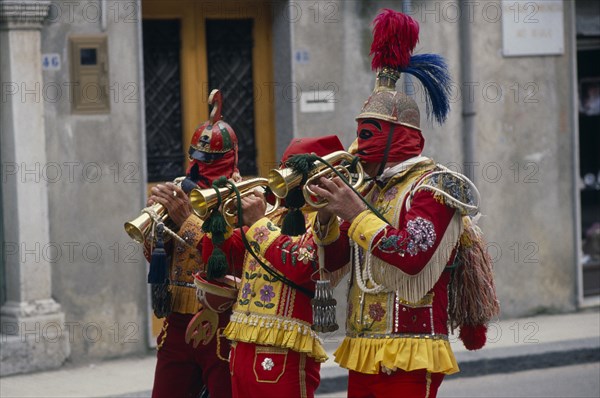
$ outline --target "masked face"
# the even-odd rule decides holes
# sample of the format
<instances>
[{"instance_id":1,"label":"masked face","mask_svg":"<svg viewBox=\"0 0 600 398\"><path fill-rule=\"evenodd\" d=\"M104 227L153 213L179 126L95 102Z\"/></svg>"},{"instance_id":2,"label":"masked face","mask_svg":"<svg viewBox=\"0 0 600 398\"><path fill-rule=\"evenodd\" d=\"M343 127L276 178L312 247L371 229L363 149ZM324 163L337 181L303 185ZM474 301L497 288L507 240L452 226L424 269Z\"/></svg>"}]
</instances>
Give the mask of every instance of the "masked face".
<instances>
[{"instance_id":1,"label":"masked face","mask_svg":"<svg viewBox=\"0 0 600 398\"><path fill-rule=\"evenodd\" d=\"M358 120L356 145L357 144L356 154L363 162L368 163L394 162L395 163L404 161L421 153L424 145L424 139L419 130L400 124L395 124L384 120L369 118Z\"/></svg>"},{"instance_id":2,"label":"masked face","mask_svg":"<svg viewBox=\"0 0 600 398\"><path fill-rule=\"evenodd\" d=\"M357 132L357 156L364 161L379 161L377 152L377 147L376 143L380 141L384 138L385 133L389 132L389 123L373 119L363 119L358 121ZM382 151L381 153L378 155L382 155Z\"/></svg>"}]
</instances>

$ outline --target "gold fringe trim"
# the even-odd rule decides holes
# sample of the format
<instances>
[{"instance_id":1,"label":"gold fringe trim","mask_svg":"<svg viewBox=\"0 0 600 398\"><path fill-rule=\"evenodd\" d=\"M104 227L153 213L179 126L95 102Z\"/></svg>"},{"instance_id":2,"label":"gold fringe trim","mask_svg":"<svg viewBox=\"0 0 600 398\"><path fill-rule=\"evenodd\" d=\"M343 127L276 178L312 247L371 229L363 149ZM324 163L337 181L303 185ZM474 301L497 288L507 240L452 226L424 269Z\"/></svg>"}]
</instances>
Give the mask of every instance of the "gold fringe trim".
<instances>
[{"instance_id":1,"label":"gold fringe trim","mask_svg":"<svg viewBox=\"0 0 600 398\"><path fill-rule=\"evenodd\" d=\"M248 315L238 312L234 312L224 333L226 337L230 340L289 349L302 353L305 353L319 362L325 362L328 358L326 353L317 334L311 328L309 324L295 319L286 318L253 314Z\"/></svg>"},{"instance_id":2,"label":"gold fringe trim","mask_svg":"<svg viewBox=\"0 0 600 398\"><path fill-rule=\"evenodd\" d=\"M373 279L378 284L382 285L391 290L396 291L400 298L413 302L417 302L427 294L432 288L444 270L457 243L462 232L462 222L460 212L455 213L442 238L442 239L435 252L425 267L417 275L411 275L390 264L372 256Z\"/></svg>"},{"instance_id":3,"label":"gold fringe trim","mask_svg":"<svg viewBox=\"0 0 600 398\"><path fill-rule=\"evenodd\" d=\"M378 374L383 367L394 371L398 369L409 371L424 369L432 373L441 373L449 375L458 372L459 368L449 342L444 339L427 338L424 336L419 338L411 337L372 339L368 338L354 338L346 337L334 354L335 360L341 367L362 373L371 374Z\"/></svg>"},{"instance_id":4,"label":"gold fringe trim","mask_svg":"<svg viewBox=\"0 0 600 398\"><path fill-rule=\"evenodd\" d=\"M185 314L195 314L202 308L197 298L196 293L196 289L183 286L179 286L171 285L170 287L172 295L172 311L175 312Z\"/></svg>"}]
</instances>

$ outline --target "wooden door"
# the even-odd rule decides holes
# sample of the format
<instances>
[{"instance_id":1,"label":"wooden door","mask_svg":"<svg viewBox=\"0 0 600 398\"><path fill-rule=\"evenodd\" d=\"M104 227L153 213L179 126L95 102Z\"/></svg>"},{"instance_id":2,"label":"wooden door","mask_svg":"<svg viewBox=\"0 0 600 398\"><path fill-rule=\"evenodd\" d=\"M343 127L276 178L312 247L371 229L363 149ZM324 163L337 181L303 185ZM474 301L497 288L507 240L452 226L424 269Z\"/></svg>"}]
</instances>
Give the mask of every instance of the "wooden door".
<instances>
[{"instance_id":1,"label":"wooden door","mask_svg":"<svg viewBox=\"0 0 600 398\"><path fill-rule=\"evenodd\" d=\"M187 150L193 133L198 125L208 119L208 95L215 87L223 92L223 119L232 126L238 137L240 169L243 176L266 175L275 161L274 100L269 90L273 87L271 27L271 12L269 3L264 1L208 2L189 0L142 0L147 157L149 184L171 180L183 174L188 165ZM152 317L152 336L158 336L162 322ZM151 338L151 344L155 344L155 338Z\"/></svg>"}]
</instances>

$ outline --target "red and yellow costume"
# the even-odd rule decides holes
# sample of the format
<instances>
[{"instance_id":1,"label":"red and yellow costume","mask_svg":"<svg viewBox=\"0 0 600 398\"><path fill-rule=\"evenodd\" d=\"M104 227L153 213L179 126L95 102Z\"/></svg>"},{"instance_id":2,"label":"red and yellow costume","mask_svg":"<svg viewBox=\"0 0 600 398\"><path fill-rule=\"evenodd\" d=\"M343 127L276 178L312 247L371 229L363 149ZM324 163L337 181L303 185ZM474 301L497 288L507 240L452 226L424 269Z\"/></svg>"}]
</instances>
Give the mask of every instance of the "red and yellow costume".
<instances>
[{"instance_id":1,"label":"red and yellow costume","mask_svg":"<svg viewBox=\"0 0 600 398\"><path fill-rule=\"evenodd\" d=\"M217 333L208 337L195 348L186 343L186 328L196 313L203 311L212 311L198 303L193 275L206 269L201 252L203 241L209 239L201 229L203 221L192 213L183 223L177 232L179 239L173 238L166 249L170 256L168 272L168 290L171 302L165 305L170 310L164 321L162 330L157 339L157 361L152 397L198 397L204 385L212 397L231 397L231 390L228 361L229 341L223 337L222 332L229 321L230 311L212 314L209 318L214 322L210 326ZM237 138L231 126L221 120L221 94L214 89L209 98L209 104L214 105L210 120L201 125L194 133L189 149L190 163L186 176L202 188L209 188L214 180L222 176L238 179L239 175L237 168ZM150 262L150 246L146 241L145 254Z\"/></svg>"},{"instance_id":2,"label":"red and yellow costume","mask_svg":"<svg viewBox=\"0 0 600 398\"><path fill-rule=\"evenodd\" d=\"M463 327L465 320L474 320L473 327L490 318L469 316L475 312L471 307L464 311L456 311L457 302L471 304L462 294L457 295L457 280L453 268L462 240L463 224L473 231L467 216L476 213L478 204L477 190L467 178L451 171L420 155L425 144L420 127L420 114L416 101L395 89L401 72L413 74L422 83L427 94L428 108L439 123L443 122L449 109L448 90L450 80L443 58L431 54L411 55L418 39L418 23L409 16L385 9L374 21L374 40L371 49L373 69L378 72L375 89L364 105L357 119L357 139L351 149L376 179L363 189L362 196L371 207L357 214L342 213L337 199L334 213L344 214L349 221L339 225L336 217L332 217L327 226L315 225L315 231L319 232L316 242L326 247L325 264L332 270L329 254L334 252L352 262L346 325L346 337L334 354L337 363L349 370L348 397L388 397L393 390L394 395L405 397L435 397L444 375L458 372L458 366L448 340L448 325ZM491 303L485 315L493 314L498 305L492 293L486 303ZM489 276L491 270L485 261L480 261L479 275ZM345 190L329 190L335 196ZM352 209L357 201L352 198ZM479 288L472 296L484 290ZM473 267L465 266L469 273Z\"/></svg>"},{"instance_id":3,"label":"red and yellow costume","mask_svg":"<svg viewBox=\"0 0 600 398\"><path fill-rule=\"evenodd\" d=\"M431 160L420 156L419 161L409 166L402 165L397 173L382 185L372 184L364 196L389 222L385 222L368 210L360 213L351 224L345 223L340 228L335 220L330 224L328 236L318 244L328 244L326 253L344 253L351 255L341 261L352 260L352 277L348 295L346 337L335 353L335 361L351 371L349 381L349 396L363 396L364 385L374 384L373 388L385 388L397 378L405 378L405 372L419 371L417 375L422 376L419 383L412 383L410 388L423 389L417 396L434 396L444 374L452 374L459 370L448 340L448 286L451 275L447 267L452 265L454 250L457 246L462 229L461 212L441 202L430 190L414 190L414 185L437 168ZM377 383L360 375L377 375ZM377 387L379 381L385 385Z\"/></svg>"},{"instance_id":4,"label":"red and yellow costume","mask_svg":"<svg viewBox=\"0 0 600 398\"><path fill-rule=\"evenodd\" d=\"M205 345L200 344L195 348L185 342L186 329L192 318L199 310L208 311L198 303L193 275L204 268L201 252L197 247L201 247L205 235L201 230L202 221L192 214L179 229L178 234L187 244L174 241L170 251L172 256L169 271L171 299L171 313L164 319L162 330L157 339L157 362L152 397L198 397L204 385L213 396L226 397L231 395L231 387L228 382L229 378L228 365L229 343L220 333L228 323L230 312L218 314L218 327L220 331Z\"/></svg>"},{"instance_id":5,"label":"red and yellow costume","mask_svg":"<svg viewBox=\"0 0 600 398\"><path fill-rule=\"evenodd\" d=\"M311 329L313 318L310 296L269 274L245 248L241 239L241 232L238 228L222 247L226 253L245 253L239 294L233 308L231 320L224 333L232 342L230 365L234 397L313 397L320 380L320 364L328 358L316 332ZM250 245L265 265L278 274L284 276L308 292L315 292L315 273L318 269L317 248L314 242L311 227L315 212L305 216L305 234L295 237L282 234L280 227L282 212L260 219L244 232ZM293 140L285 153L283 161L295 154L315 152L321 155L343 147L335 135L321 138L305 138ZM210 249L205 246L204 257L210 256Z\"/></svg>"}]
</instances>

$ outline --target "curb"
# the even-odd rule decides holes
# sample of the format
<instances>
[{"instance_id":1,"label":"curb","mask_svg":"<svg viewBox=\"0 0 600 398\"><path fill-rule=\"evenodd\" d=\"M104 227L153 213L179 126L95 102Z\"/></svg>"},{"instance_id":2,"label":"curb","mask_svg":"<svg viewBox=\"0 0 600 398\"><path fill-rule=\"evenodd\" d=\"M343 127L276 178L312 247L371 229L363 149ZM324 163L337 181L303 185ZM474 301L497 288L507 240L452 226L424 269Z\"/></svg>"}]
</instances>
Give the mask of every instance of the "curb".
<instances>
[{"instance_id":1,"label":"curb","mask_svg":"<svg viewBox=\"0 0 600 398\"><path fill-rule=\"evenodd\" d=\"M446 377L445 380L451 380L459 378L476 377L494 374L519 372L527 370L537 369L541 369L596 362L600 362L600 346L583 348L567 351L562 350L535 354L529 354L507 357L488 358L459 362L460 372ZM323 394L347 391L348 375L339 375L341 376L327 377L322 378L316 393Z\"/></svg>"}]
</instances>

